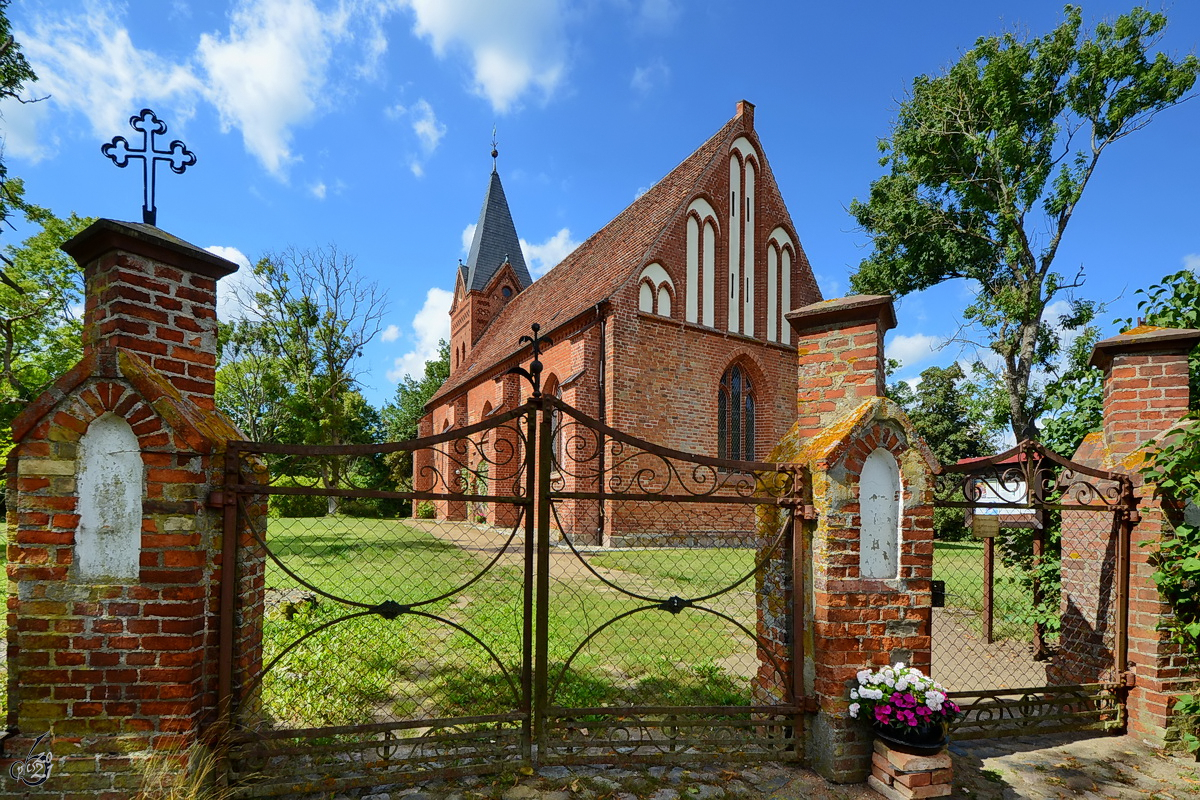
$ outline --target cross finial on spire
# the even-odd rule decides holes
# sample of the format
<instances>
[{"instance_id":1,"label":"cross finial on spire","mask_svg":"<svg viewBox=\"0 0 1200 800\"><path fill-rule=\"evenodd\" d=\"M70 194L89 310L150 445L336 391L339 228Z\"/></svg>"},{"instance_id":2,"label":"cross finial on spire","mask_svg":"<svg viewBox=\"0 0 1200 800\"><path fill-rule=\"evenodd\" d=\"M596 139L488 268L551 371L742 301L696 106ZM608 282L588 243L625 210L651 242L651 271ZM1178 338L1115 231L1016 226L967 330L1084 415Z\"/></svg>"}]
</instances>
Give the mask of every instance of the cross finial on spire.
<instances>
[{"instance_id":1,"label":"cross finial on spire","mask_svg":"<svg viewBox=\"0 0 1200 800\"><path fill-rule=\"evenodd\" d=\"M491 156L493 159L493 172L497 172L497 160L498 154L496 132L496 127L494 124L492 135L492 145Z\"/></svg>"}]
</instances>

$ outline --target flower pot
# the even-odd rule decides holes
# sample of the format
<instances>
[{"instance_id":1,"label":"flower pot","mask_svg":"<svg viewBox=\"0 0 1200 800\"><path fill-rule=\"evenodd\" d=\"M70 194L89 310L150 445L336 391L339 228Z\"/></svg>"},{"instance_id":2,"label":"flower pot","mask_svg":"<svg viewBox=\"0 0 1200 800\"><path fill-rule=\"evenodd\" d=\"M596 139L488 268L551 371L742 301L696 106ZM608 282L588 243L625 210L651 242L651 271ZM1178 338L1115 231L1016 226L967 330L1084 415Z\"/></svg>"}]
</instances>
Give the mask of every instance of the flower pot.
<instances>
[{"instance_id":1,"label":"flower pot","mask_svg":"<svg viewBox=\"0 0 1200 800\"><path fill-rule=\"evenodd\" d=\"M935 754L941 751L949 743L945 725L909 726L902 728L876 724L873 727L875 735L893 749L913 754L924 755Z\"/></svg>"}]
</instances>

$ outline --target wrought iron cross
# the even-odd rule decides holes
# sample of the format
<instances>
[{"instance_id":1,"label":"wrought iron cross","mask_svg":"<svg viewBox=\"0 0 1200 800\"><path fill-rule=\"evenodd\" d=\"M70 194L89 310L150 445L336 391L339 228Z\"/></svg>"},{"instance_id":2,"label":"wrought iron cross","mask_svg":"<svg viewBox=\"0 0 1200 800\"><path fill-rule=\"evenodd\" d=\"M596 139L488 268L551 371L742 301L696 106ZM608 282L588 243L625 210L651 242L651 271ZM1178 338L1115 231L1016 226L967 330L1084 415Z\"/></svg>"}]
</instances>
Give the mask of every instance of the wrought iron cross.
<instances>
[{"instance_id":1,"label":"wrought iron cross","mask_svg":"<svg viewBox=\"0 0 1200 800\"><path fill-rule=\"evenodd\" d=\"M171 170L180 175L197 161L196 155L180 140L172 140L167 150L158 149L155 145L155 137L166 133L168 127L148 107L130 118L130 127L142 134L142 144L140 149L131 148L124 136L117 136L109 143L102 145L101 152L121 168L126 167L131 159L142 159L144 184L143 223L156 226L155 185L156 166L159 161L167 162Z\"/></svg>"},{"instance_id":2,"label":"wrought iron cross","mask_svg":"<svg viewBox=\"0 0 1200 800\"><path fill-rule=\"evenodd\" d=\"M542 345L553 346L553 340L547 336L543 337L539 334L540 326L537 322L531 325L533 336L524 335L520 337L519 344L531 343L533 359L528 371L518 365L508 370L508 374L518 374L529 380L533 388L532 396L536 398L541 396L541 374L543 366L539 358L542 352Z\"/></svg>"}]
</instances>

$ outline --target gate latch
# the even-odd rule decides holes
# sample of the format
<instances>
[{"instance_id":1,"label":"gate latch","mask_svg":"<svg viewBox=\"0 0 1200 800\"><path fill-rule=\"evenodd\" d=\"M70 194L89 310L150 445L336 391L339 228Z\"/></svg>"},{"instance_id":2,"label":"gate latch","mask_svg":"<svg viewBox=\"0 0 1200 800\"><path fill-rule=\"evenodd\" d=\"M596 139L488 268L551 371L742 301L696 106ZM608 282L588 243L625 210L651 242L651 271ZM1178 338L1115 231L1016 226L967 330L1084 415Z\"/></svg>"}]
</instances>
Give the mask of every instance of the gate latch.
<instances>
[{"instance_id":1,"label":"gate latch","mask_svg":"<svg viewBox=\"0 0 1200 800\"><path fill-rule=\"evenodd\" d=\"M1120 681L1123 686L1127 688L1132 688L1136 686L1136 674L1132 671L1126 671L1120 674Z\"/></svg>"}]
</instances>

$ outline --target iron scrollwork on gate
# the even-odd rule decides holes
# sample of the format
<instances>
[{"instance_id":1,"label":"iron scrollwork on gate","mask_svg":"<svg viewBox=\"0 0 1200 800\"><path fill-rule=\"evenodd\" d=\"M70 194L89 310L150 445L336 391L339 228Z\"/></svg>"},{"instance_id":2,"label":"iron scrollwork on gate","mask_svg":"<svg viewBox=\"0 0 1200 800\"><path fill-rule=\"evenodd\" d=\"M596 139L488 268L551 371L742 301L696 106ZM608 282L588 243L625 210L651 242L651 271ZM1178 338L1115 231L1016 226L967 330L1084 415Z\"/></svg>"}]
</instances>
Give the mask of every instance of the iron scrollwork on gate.
<instances>
[{"instance_id":1,"label":"iron scrollwork on gate","mask_svg":"<svg viewBox=\"0 0 1200 800\"><path fill-rule=\"evenodd\" d=\"M573 636L548 626L539 753L550 763L571 763L610 759L666 761L694 758L697 751L718 754L727 759L798 758L791 733L797 710L790 646L790 609L782 606L792 577L792 518L786 503L800 489L795 471L775 464L708 458L654 445L616 430L553 398L546 398L551 472L549 480L550 532L556 546L557 565L549 569L549 605L571 615L581 592L589 595L586 626Z\"/></svg>"},{"instance_id":2,"label":"iron scrollwork on gate","mask_svg":"<svg viewBox=\"0 0 1200 800\"><path fill-rule=\"evenodd\" d=\"M943 586L944 606L933 611L934 673L966 713L956 724L954 736L968 738L1018 732L1120 727L1123 723L1124 680L1127 667L1127 634L1130 527L1137 513L1130 476L1069 460L1029 439L1000 455L943 466L935 479L935 502L942 539L935 547L934 576ZM955 524L965 524L966 542L943 536ZM959 645L939 650L937 642L949 636ZM949 512L963 515L956 523Z\"/></svg>"}]
</instances>

